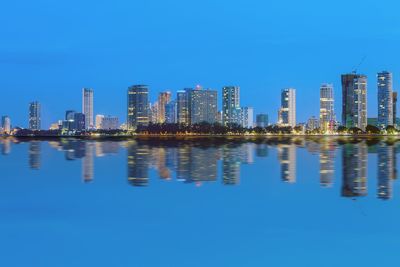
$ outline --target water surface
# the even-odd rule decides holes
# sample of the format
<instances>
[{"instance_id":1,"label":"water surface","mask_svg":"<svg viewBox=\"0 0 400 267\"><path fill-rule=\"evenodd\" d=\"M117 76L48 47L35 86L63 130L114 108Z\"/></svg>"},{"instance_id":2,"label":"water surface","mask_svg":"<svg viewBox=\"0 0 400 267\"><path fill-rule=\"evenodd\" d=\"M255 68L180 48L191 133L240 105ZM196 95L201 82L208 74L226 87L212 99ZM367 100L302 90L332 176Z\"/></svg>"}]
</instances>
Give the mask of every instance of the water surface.
<instances>
[{"instance_id":1,"label":"water surface","mask_svg":"<svg viewBox=\"0 0 400 267\"><path fill-rule=\"evenodd\" d=\"M57 140L1 139L0 170L0 232L1 266L379 266L399 261L400 210L397 154L400 150L400 141L391 139L317 138L275 138L250 140L228 139L161 139L110 141L98 141L66 139Z\"/></svg>"}]
</instances>

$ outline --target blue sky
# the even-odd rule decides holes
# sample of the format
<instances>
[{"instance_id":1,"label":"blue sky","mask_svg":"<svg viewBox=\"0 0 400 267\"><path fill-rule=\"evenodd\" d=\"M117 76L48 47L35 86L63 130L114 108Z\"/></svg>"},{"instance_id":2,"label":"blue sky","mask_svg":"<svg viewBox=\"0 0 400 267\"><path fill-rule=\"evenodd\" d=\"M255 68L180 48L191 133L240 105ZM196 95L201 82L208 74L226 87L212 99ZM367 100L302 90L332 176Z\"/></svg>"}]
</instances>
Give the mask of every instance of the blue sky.
<instances>
[{"instance_id":1,"label":"blue sky","mask_svg":"<svg viewBox=\"0 0 400 267\"><path fill-rule=\"evenodd\" d=\"M154 0L138 1L40 1L8 1L3 3L0 12L0 89L2 93L0 113L11 115L14 125L27 126L27 107L30 100L39 100L43 106L43 121L44 127L64 116L65 109L81 109L81 87L91 87L95 88L95 113L116 115L125 120L126 90L129 85L143 83L150 85L152 102L159 91L168 90L174 91L199 84L220 90L223 85L237 85L241 87L242 105L253 106L257 112L268 112L272 121L276 121L280 90L286 87L296 87L297 93L298 121L304 121L312 115L318 115L319 107L318 97L320 84L324 82L334 82L336 101L336 114L340 118L341 97L340 74L349 72L366 56L365 61L358 71L369 76L368 102L368 116L376 116L376 71L387 70L394 72L394 87L398 87L400 32L399 3L395 1L309 1L263 1L259 0L235 1L222 0L184 1L177 0L167 1Z\"/></svg>"}]
</instances>

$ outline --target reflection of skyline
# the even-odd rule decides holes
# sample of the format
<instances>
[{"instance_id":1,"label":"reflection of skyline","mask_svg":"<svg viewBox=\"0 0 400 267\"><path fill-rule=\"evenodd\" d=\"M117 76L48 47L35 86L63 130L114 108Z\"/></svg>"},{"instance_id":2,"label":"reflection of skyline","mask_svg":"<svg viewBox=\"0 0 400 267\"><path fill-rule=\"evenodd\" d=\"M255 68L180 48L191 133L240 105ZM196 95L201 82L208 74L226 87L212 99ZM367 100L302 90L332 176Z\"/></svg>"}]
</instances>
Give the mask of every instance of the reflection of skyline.
<instances>
[{"instance_id":1,"label":"reflection of skyline","mask_svg":"<svg viewBox=\"0 0 400 267\"><path fill-rule=\"evenodd\" d=\"M281 181L289 183L296 183L297 161L297 149L305 151L311 156L307 159L319 165L319 178L321 187L332 187L335 179L335 165L335 161L340 159L342 176L341 195L345 197L355 197L366 196L368 192L367 181L368 154L377 154L376 182L371 184L376 185L376 197L382 199L389 199L393 197L393 182L397 178L396 155L398 146L391 142L385 142L378 140L361 140L351 139L347 142L338 142L330 138L322 138L317 140L285 139L281 142L260 142L256 143L248 142L237 143L232 141L215 143L189 142L156 142L141 140L118 142L105 141L99 142L90 140L64 139L48 142L49 146L63 153L66 160L71 161L81 160L81 177L84 182L92 182L95 178L95 158L119 154L119 150L127 149L127 177L130 184L136 186L147 186L155 172L162 180L177 181L199 185L219 181L225 185L237 185L242 183L241 170L243 164L251 164L265 159L268 155L268 150L272 148L277 150L280 167L279 176ZM41 170L42 159L41 155L43 147L42 141L33 140L27 143L27 149L30 169ZM13 146L23 142L14 138L0 140L1 149L3 154L10 154ZM336 150L338 146L342 151L342 158L336 159ZM301 164L298 168L304 168L309 164Z\"/></svg>"},{"instance_id":2,"label":"reflection of skyline","mask_svg":"<svg viewBox=\"0 0 400 267\"><path fill-rule=\"evenodd\" d=\"M368 146L363 142L355 144L344 144L342 149L342 171L343 177L342 192L342 196L347 197L352 197L367 196L367 156Z\"/></svg>"}]
</instances>

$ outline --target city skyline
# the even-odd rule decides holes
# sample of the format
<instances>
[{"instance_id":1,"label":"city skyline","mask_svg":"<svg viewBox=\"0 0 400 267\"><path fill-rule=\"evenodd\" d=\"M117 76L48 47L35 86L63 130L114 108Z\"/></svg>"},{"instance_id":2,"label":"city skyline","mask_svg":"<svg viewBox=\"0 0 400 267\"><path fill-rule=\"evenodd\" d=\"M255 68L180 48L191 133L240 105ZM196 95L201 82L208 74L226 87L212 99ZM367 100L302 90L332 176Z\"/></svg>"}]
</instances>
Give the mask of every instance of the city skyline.
<instances>
[{"instance_id":1,"label":"city skyline","mask_svg":"<svg viewBox=\"0 0 400 267\"><path fill-rule=\"evenodd\" d=\"M130 99L131 95L129 91L136 87L146 87L145 102L143 108L147 121L143 124L154 123L171 123L182 122L192 124L206 121L211 123L218 122L224 125L235 123L247 128L254 126L258 114L265 114L255 112L253 107L243 107L240 103L240 86L222 86L221 94L222 104L218 105L221 100L218 99L219 92L208 88L204 89L199 84L194 88L186 88L182 90L177 90L175 95L168 91L159 92L156 102L151 103L149 86L141 85L135 85L128 88L128 115L133 104ZM374 118L369 115L371 108L367 105L368 76L354 72L341 75L342 79L342 106L341 121L336 121L334 90L333 84L327 83L321 83L319 97L320 107L319 114L313 115L303 122L296 121L298 110L296 106L297 99L295 88L281 89L281 106L278 111L278 118L276 122L269 121L269 123L284 126L308 125L313 118L320 117L311 130L318 128L331 131L333 126L343 125L348 128L357 127L365 131L367 124L367 119ZM379 103L376 121L376 127L383 129L388 126L396 125L395 119L397 112L397 92L393 90L393 73L386 71L377 72L377 99ZM99 116L105 116L94 112L94 90L90 88L82 88L82 113L84 117L84 126L85 130L94 129L99 129L97 120ZM41 103L37 101L30 102L28 129L36 130L41 129ZM110 117L115 121L121 122L119 117L107 115L109 121ZM203 94L208 94L211 100L201 99ZM54 121L49 127L54 129ZM192 114L196 114L196 119L192 118ZM129 124L128 120L122 124ZM193 107L198 110L193 112ZM93 121L96 115L96 123ZM20 125L11 125L20 127Z\"/></svg>"}]
</instances>

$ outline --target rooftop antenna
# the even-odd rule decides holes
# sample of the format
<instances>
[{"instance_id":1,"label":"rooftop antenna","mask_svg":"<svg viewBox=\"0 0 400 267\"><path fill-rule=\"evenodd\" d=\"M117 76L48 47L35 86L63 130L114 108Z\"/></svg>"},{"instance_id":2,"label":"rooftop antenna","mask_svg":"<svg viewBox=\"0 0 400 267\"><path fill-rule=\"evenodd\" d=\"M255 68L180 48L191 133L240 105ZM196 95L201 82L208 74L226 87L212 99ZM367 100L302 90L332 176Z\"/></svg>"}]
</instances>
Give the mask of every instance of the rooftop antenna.
<instances>
[{"instance_id":1,"label":"rooftop antenna","mask_svg":"<svg viewBox=\"0 0 400 267\"><path fill-rule=\"evenodd\" d=\"M367 57L368 56L364 55L360 62L354 67L352 73L356 74L358 69L359 69L362 64L363 64Z\"/></svg>"}]
</instances>

